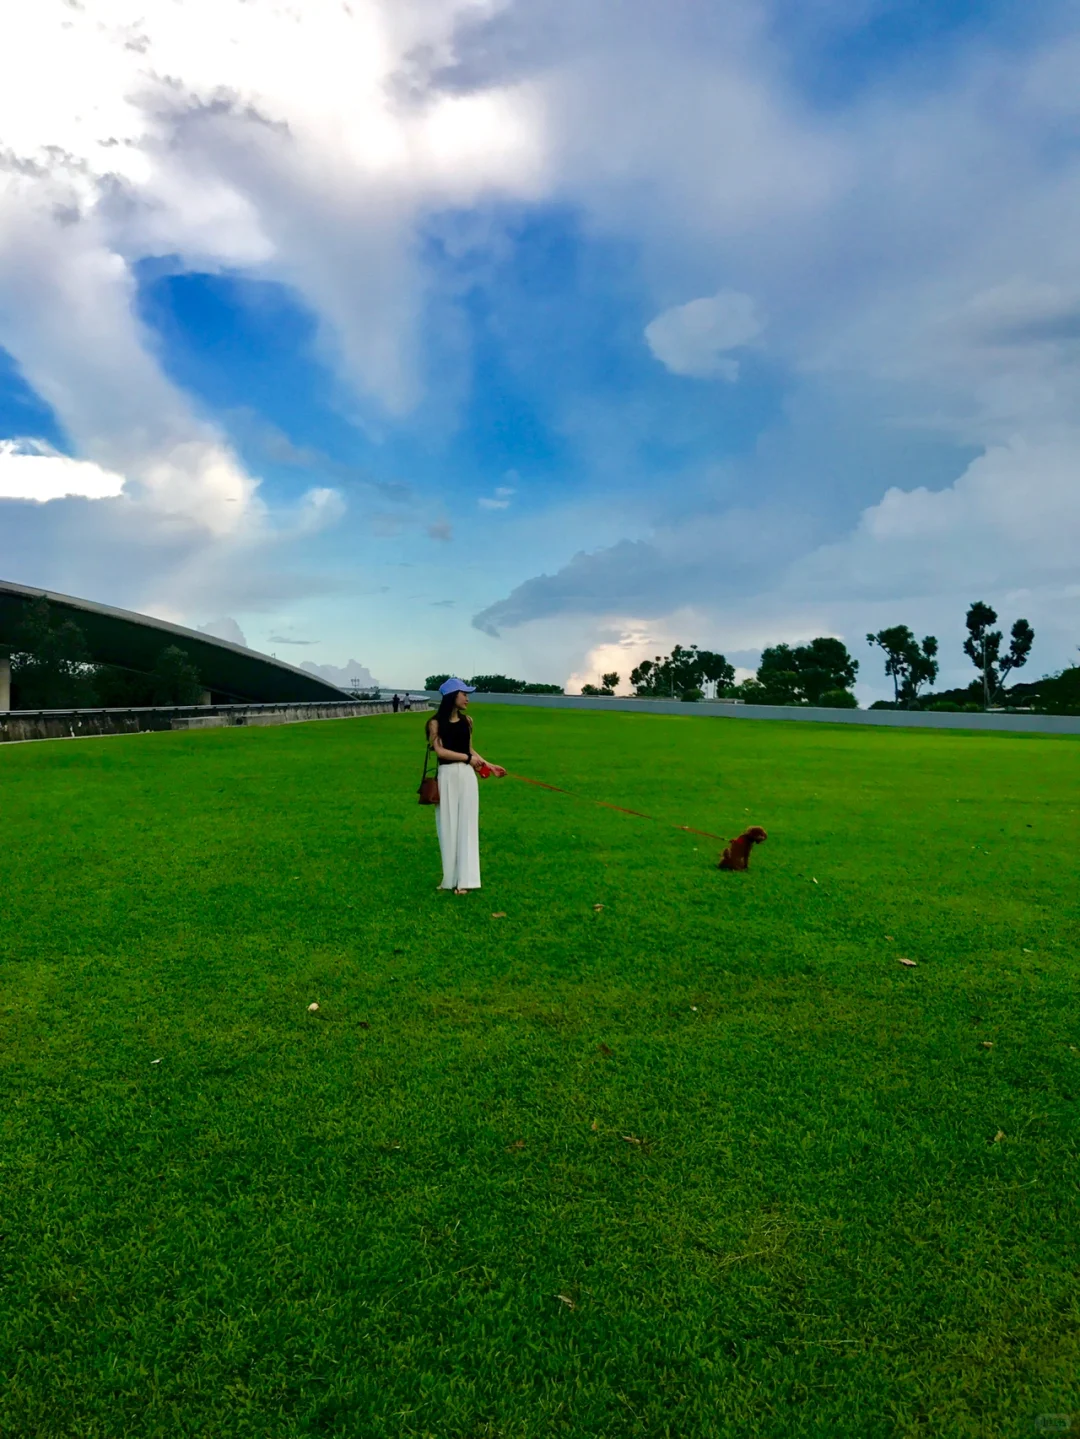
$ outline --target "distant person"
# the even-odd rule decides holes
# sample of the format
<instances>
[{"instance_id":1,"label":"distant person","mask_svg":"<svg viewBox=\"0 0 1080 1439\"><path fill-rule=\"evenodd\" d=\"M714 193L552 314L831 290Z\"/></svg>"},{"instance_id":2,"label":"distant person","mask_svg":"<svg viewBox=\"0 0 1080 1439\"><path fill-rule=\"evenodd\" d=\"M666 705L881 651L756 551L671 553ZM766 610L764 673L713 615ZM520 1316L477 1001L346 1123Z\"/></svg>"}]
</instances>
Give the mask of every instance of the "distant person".
<instances>
[{"instance_id":1,"label":"distant person","mask_svg":"<svg viewBox=\"0 0 1080 1439\"><path fill-rule=\"evenodd\" d=\"M441 889L451 889L459 895L480 887L478 771L492 772L501 777L507 772L499 766L491 766L472 748L472 720L465 712L469 694L476 689L457 678L450 678L440 686L441 701L437 713L426 722L427 741L437 758L439 802L436 808L436 822L443 867Z\"/></svg>"},{"instance_id":2,"label":"distant person","mask_svg":"<svg viewBox=\"0 0 1080 1439\"><path fill-rule=\"evenodd\" d=\"M393 694L392 702L393 712L398 714L401 702L397 693Z\"/></svg>"},{"instance_id":3,"label":"distant person","mask_svg":"<svg viewBox=\"0 0 1080 1439\"><path fill-rule=\"evenodd\" d=\"M403 705L405 712L411 712L411 696L408 695L404 697Z\"/></svg>"}]
</instances>

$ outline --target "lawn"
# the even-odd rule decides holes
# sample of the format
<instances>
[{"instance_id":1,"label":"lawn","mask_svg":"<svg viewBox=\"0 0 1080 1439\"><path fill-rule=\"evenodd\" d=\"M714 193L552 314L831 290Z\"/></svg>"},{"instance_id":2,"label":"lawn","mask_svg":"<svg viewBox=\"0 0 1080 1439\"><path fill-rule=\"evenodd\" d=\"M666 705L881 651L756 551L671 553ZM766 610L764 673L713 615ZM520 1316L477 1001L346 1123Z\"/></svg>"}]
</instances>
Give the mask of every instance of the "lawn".
<instances>
[{"instance_id":1,"label":"lawn","mask_svg":"<svg viewBox=\"0 0 1080 1439\"><path fill-rule=\"evenodd\" d=\"M549 1436L809 1439L1032 1435L1080 1412L1080 1014L1077 1003L1080 872L1080 743L1066 739L484 707L474 710L480 750L513 770L657 817L652 823L507 779L481 785L483 891L441 894L433 813L416 805L424 723L418 715L3 747L0 978L0 1433L13 1439L345 1435L359 1439L545 1439ZM675 825L731 835L752 822L770 831L745 875L716 871L717 844Z\"/></svg>"}]
</instances>

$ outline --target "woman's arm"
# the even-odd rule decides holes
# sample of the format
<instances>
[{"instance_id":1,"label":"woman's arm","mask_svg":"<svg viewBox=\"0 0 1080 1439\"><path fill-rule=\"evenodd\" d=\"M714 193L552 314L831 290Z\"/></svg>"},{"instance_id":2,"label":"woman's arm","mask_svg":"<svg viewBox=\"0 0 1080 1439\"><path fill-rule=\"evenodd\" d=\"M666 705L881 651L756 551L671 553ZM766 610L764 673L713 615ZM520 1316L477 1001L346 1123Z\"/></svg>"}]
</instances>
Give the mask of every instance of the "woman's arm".
<instances>
[{"instance_id":1,"label":"woman's arm","mask_svg":"<svg viewBox=\"0 0 1080 1439\"><path fill-rule=\"evenodd\" d=\"M470 762L476 770L483 766L488 766L500 777L505 775L506 771L501 766L495 765L488 761L476 751L474 749L471 755ZM469 722L470 730L470 739L472 731L472 723L470 718Z\"/></svg>"}]
</instances>

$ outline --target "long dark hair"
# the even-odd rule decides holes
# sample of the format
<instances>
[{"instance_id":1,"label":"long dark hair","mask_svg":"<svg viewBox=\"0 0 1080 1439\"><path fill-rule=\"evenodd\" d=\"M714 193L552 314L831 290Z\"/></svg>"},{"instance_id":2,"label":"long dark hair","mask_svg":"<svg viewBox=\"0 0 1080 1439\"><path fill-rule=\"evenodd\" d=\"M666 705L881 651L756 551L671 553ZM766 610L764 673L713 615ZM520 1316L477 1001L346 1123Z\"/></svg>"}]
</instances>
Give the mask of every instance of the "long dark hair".
<instances>
[{"instance_id":1,"label":"long dark hair","mask_svg":"<svg viewBox=\"0 0 1080 1439\"><path fill-rule=\"evenodd\" d=\"M438 728L454 714L457 708L456 700L458 691L455 691L442 696L440 704L434 717L429 716L425 724L425 734L432 718L436 719Z\"/></svg>"}]
</instances>

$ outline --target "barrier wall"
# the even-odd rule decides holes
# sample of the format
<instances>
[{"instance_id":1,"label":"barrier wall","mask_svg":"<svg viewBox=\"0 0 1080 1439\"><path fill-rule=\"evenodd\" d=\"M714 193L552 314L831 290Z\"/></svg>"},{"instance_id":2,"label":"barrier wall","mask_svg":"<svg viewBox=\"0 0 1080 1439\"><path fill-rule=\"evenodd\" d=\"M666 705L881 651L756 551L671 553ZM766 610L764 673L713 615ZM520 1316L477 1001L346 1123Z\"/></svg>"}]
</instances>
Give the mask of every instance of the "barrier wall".
<instances>
[{"instance_id":1,"label":"barrier wall","mask_svg":"<svg viewBox=\"0 0 1080 1439\"><path fill-rule=\"evenodd\" d=\"M1064 716L1025 714L959 713L919 711L853 710L736 704L704 701L689 704L678 701L609 697L489 694L476 693L469 698L474 702L571 709L602 709L689 717L706 716L738 720L775 720L915 728L1026 732L1052 734L1080 734L1080 716Z\"/></svg>"},{"instance_id":2,"label":"barrier wall","mask_svg":"<svg viewBox=\"0 0 1080 1439\"><path fill-rule=\"evenodd\" d=\"M161 731L269 725L355 717L392 712L392 703L384 701L303 702L291 705L257 705L183 706L121 709L27 711L0 712L0 742L116 735ZM427 702L413 700L412 713L429 710Z\"/></svg>"}]
</instances>

